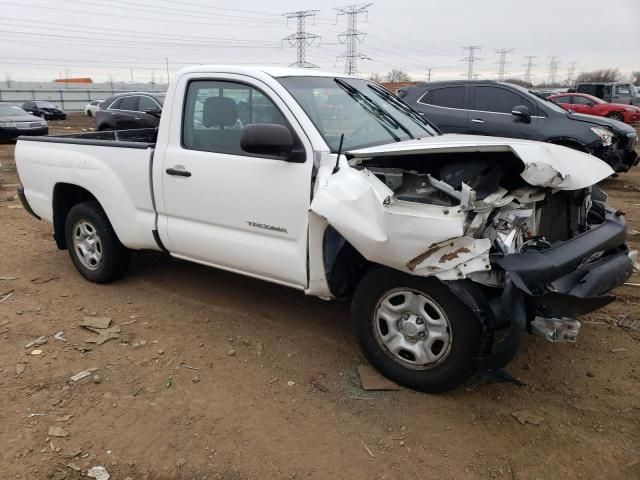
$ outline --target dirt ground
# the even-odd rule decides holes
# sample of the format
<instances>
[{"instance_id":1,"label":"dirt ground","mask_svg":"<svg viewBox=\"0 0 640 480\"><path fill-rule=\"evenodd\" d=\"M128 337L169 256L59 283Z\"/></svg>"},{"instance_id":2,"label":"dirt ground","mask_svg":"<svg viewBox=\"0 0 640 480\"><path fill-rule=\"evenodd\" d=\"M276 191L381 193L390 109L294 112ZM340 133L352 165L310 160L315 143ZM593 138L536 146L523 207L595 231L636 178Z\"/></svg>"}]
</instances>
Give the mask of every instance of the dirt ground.
<instances>
[{"instance_id":1,"label":"dirt ground","mask_svg":"<svg viewBox=\"0 0 640 480\"><path fill-rule=\"evenodd\" d=\"M348 303L327 302L278 286L149 253L135 254L129 274L117 283L101 286L86 282L76 273L66 253L55 248L49 224L37 221L24 211L15 198L14 144L0 145L3 185L0 191L0 301L0 371L0 478L5 479L80 479L92 466L104 465L114 479L556 479L640 478L640 286L626 286L617 291L620 300L584 320L578 343L554 345L532 335L508 370L527 385L483 382L478 378L447 394L427 395L411 391L371 392L361 390L356 368L364 362L349 329ZM640 169L604 182L613 204L627 211L631 246L640 248ZM94 334L79 326L85 315L107 316L122 330L120 338L98 345L84 342ZM89 119L74 114L65 122L51 122L53 133L73 132L92 125ZM523 410L540 419L521 425L512 414ZM69 377L92 367L96 376L73 382ZM26 349L24 345L42 335L49 336L46 344ZM62 330L67 343L51 337ZM629 282L640 282L638 273Z\"/></svg>"}]
</instances>

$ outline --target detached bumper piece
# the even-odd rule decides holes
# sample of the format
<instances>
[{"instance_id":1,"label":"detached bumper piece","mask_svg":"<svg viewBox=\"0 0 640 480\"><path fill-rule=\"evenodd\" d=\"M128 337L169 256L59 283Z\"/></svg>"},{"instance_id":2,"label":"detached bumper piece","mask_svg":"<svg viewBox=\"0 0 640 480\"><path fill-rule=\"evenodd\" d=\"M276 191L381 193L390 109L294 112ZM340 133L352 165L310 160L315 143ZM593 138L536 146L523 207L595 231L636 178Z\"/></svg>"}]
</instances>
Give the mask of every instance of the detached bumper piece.
<instances>
[{"instance_id":1,"label":"detached bumper piece","mask_svg":"<svg viewBox=\"0 0 640 480\"><path fill-rule=\"evenodd\" d=\"M604 306L613 301L615 297L607 294L613 289L623 284L630 276L633 270L633 264L625 244L626 228L624 217L616 215L614 209L606 208L604 222L588 231L578 235L565 242L557 243L547 250L526 252L493 258L493 263L503 269L518 289L525 293L527 300L544 313L549 313L544 317L574 317L588 313Z\"/></svg>"},{"instance_id":2,"label":"detached bumper piece","mask_svg":"<svg viewBox=\"0 0 640 480\"><path fill-rule=\"evenodd\" d=\"M618 173L627 172L632 167L638 164L640 158L635 151L636 150L628 145L625 146L613 149L612 148L602 147L594 152L592 153L596 156L600 158L611 166L614 171ZM630 145L630 140L628 142Z\"/></svg>"}]
</instances>

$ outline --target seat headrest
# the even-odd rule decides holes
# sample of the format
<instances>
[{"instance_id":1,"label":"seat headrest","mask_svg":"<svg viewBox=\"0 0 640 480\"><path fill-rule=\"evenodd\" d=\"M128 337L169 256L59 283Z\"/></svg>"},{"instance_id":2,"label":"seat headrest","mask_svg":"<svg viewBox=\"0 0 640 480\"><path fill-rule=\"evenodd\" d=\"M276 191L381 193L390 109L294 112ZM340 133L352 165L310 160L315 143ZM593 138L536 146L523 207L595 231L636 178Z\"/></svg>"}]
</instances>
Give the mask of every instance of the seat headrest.
<instances>
[{"instance_id":1,"label":"seat headrest","mask_svg":"<svg viewBox=\"0 0 640 480\"><path fill-rule=\"evenodd\" d=\"M236 104L231 98L223 97L210 97L205 100L203 107L203 125L206 127L222 127L235 125L238 119L238 110Z\"/></svg>"}]
</instances>

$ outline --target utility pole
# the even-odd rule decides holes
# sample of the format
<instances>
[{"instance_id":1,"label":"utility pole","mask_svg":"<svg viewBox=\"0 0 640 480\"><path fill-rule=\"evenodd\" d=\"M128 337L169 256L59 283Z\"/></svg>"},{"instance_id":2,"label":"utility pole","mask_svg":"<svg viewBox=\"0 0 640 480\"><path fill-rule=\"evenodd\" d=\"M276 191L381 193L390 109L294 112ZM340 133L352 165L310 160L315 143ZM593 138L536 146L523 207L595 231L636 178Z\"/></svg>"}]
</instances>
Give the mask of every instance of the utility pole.
<instances>
[{"instance_id":1,"label":"utility pole","mask_svg":"<svg viewBox=\"0 0 640 480\"><path fill-rule=\"evenodd\" d=\"M314 17L319 10L308 10L285 13L284 15L288 20L294 18L296 19L297 27L297 32L284 38L283 41L287 41L293 47L295 46L297 50L297 61L289 66L296 66L300 68L317 68L317 65L306 62L306 47L311 45L316 39L320 38L318 35L307 33L305 29L305 25L307 17Z\"/></svg>"},{"instance_id":2,"label":"utility pole","mask_svg":"<svg viewBox=\"0 0 640 480\"><path fill-rule=\"evenodd\" d=\"M510 62L506 61L507 54L513 52L513 49L498 49L494 51L500 55L498 64L499 66L498 77L498 81L503 81L505 76L505 65Z\"/></svg>"},{"instance_id":3,"label":"utility pole","mask_svg":"<svg viewBox=\"0 0 640 480\"><path fill-rule=\"evenodd\" d=\"M133 85L134 81L133 72L133 68L131 67L130 68L131 82Z\"/></svg>"},{"instance_id":4,"label":"utility pole","mask_svg":"<svg viewBox=\"0 0 640 480\"><path fill-rule=\"evenodd\" d=\"M557 84L557 72L559 64L559 56L555 55L556 56L550 56L548 84L553 85Z\"/></svg>"},{"instance_id":5,"label":"utility pole","mask_svg":"<svg viewBox=\"0 0 640 480\"><path fill-rule=\"evenodd\" d=\"M347 29L342 33L338 35L339 42L347 45L347 51L337 58L345 58L345 73L352 75L357 74L357 58L367 58L358 52L357 47L357 41L362 42L366 36L366 33L357 30L357 26L358 16L364 14L368 14L367 8L373 4L369 3L365 4L350 5L336 8L338 17L344 15L347 17Z\"/></svg>"},{"instance_id":6,"label":"utility pole","mask_svg":"<svg viewBox=\"0 0 640 480\"><path fill-rule=\"evenodd\" d=\"M574 80L575 72L577 63L579 62L575 61L572 61L568 70L567 79L567 86L571 87Z\"/></svg>"},{"instance_id":7,"label":"utility pole","mask_svg":"<svg viewBox=\"0 0 640 480\"><path fill-rule=\"evenodd\" d=\"M462 60L468 63L468 69L466 75L468 80L472 80L477 77L474 73L474 63L476 60L480 60L480 58L476 57L475 54L476 51L480 51L482 47L480 46L467 46L462 49L469 52L469 55Z\"/></svg>"},{"instance_id":8,"label":"utility pole","mask_svg":"<svg viewBox=\"0 0 640 480\"><path fill-rule=\"evenodd\" d=\"M524 79L526 83L531 84L532 84L532 67L536 65L532 61L537 57L533 56L526 56L523 58L527 59L527 63L522 66L526 67Z\"/></svg>"},{"instance_id":9,"label":"utility pole","mask_svg":"<svg viewBox=\"0 0 640 480\"><path fill-rule=\"evenodd\" d=\"M168 57L165 57L166 63L166 67L167 83L169 82L169 61Z\"/></svg>"},{"instance_id":10,"label":"utility pole","mask_svg":"<svg viewBox=\"0 0 640 480\"><path fill-rule=\"evenodd\" d=\"M431 73L432 69L431 67L427 67L427 81L430 82L431 80Z\"/></svg>"}]
</instances>

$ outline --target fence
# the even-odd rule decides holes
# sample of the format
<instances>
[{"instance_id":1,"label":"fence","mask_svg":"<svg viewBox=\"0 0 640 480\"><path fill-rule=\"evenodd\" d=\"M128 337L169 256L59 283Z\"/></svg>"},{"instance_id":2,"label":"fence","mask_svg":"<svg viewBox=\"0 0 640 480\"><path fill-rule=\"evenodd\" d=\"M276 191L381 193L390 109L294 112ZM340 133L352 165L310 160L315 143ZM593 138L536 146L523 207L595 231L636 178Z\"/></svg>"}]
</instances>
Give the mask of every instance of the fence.
<instances>
[{"instance_id":1,"label":"fence","mask_svg":"<svg viewBox=\"0 0 640 480\"><path fill-rule=\"evenodd\" d=\"M165 91L167 86L159 85L152 86L148 85L133 85L128 88L124 88L119 85L113 88L91 89L68 88L50 89L18 89L0 88L0 102L5 102L21 106L25 102L34 100L49 101L61 107L66 111L83 111L86 105L93 100L103 100L114 94L129 91Z\"/></svg>"}]
</instances>

